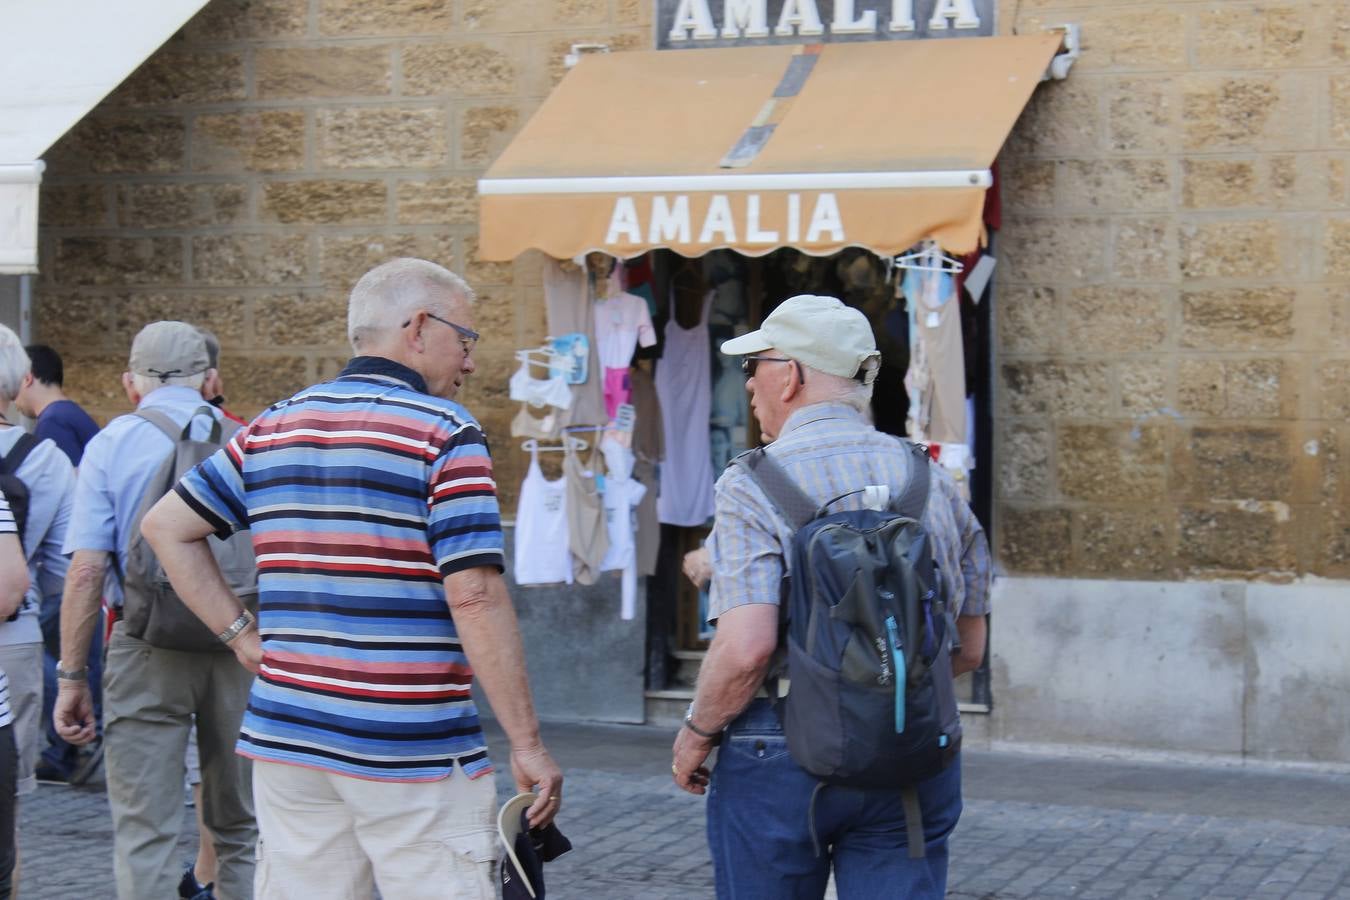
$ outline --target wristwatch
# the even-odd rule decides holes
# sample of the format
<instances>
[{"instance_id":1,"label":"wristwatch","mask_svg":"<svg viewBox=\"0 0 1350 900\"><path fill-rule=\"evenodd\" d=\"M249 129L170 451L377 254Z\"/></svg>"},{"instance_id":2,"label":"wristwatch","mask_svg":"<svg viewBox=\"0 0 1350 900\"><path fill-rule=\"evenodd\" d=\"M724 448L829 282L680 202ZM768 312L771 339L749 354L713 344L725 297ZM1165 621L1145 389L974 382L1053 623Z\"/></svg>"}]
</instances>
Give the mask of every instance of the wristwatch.
<instances>
[{"instance_id":1,"label":"wristwatch","mask_svg":"<svg viewBox=\"0 0 1350 900\"><path fill-rule=\"evenodd\" d=\"M694 724L693 719L694 710L692 702L687 709L683 722L684 726L697 735L711 741L714 746L720 744L723 736L722 731L712 732L704 731Z\"/></svg>"},{"instance_id":2,"label":"wristwatch","mask_svg":"<svg viewBox=\"0 0 1350 900\"><path fill-rule=\"evenodd\" d=\"M228 644L242 632L254 619L249 610L244 610L234 622L227 628L215 636L223 643Z\"/></svg>"},{"instance_id":3,"label":"wristwatch","mask_svg":"<svg viewBox=\"0 0 1350 900\"><path fill-rule=\"evenodd\" d=\"M87 681L88 675L88 668L86 667L75 670L68 670L64 669L63 664L58 660L55 670L56 677L60 680L73 681Z\"/></svg>"}]
</instances>

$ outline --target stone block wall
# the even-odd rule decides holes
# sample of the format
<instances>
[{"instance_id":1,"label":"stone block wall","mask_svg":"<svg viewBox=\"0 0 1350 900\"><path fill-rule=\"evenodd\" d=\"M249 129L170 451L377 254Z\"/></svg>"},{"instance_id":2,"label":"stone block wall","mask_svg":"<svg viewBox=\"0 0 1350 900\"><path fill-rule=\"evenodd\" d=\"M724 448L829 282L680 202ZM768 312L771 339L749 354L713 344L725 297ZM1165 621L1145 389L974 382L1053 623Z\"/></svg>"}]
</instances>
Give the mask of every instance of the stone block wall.
<instances>
[{"instance_id":1,"label":"stone block wall","mask_svg":"<svg viewBox=\"0 0 1350 900\"><path fill-rule=\"evenodd\" d=\"M339 368L350 354L345 338L345 298L355 280L372 265L398 255L419 255L458 270L478 289L479 372L460 398L480 417L494 446L499 484L508 511L523 473L523 454L511 449L506 385L515 348L540 341L546 332L537 258L499 265L478 260L476 179L563 75L563 56L574 42L605 42L616 50L650 45L650 3L634 0L214 0L49 151L41 201L41 273L36 284L35 335L65 355L69 392L103 420L130 408L119 384L132 336L149 320L172 317L203 323L221 336L229 406L246 416Z\"/></svg>"},{"instance_id":2,"label":"stone block wall","mask_svg":"<svg viewBox=\"0 0 1350 900\"><path fill-rule=\"evenodd\" d=\"M1083 53L1067 81L1041 85L1003 152L1005 219L999 250L995 392L998 559L1009 573L1148 579L1235 577L1286 580L1302 575L1350 577L1350 472L1347 468L1350 394L1350 9L1337 2L1135 2L1131 0L1026 0L1001 4L1001 30L1027 33L1065 21L1082 25Z\"/></svg>"}]
</instances>

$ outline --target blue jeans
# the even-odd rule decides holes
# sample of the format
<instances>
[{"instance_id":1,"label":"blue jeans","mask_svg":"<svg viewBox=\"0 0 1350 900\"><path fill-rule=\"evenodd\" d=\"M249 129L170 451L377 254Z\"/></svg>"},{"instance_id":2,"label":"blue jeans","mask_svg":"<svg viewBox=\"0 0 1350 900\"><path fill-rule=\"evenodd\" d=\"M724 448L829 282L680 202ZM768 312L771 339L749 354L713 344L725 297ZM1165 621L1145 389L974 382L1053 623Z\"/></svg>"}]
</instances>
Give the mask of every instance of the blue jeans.
<instances>
[{"instance_id":1,"label":"blue jeans","mask_svg":"<svg viewBox=\"0 0 1350 900\"><path fill-rule=\"evenodd\" d=\"M44 643L43 666L43 729L47 739L41 753L41 762L48 764L64 775L69 775L75 766L78 749L65 741L57 734L53 721L54 706L58 687L55 671L60 649L59 624L60 604L57 598L45 598L39 614ZM100 615L91 642L87 661L89 686L94 707L96 725L101 736L102 729L102 696L101 683L103 655L102 620Z\"/></svg>"},{"instance_id":2,"label":"blue jeans","mask_svg":"<svg viewBox=\"0 0 1350 900\"><path fill-rule=\"evenodd\" d=\"M708 835L719 900L821 900L833 865L840 900L941 898L945 895L948 863L947 842L962 810L959 756L945 771L918 785L927 856L919 860L909 858L904 814L900 790L824 786L813 798L820 781L803 770L790 758L781 725L768 700L757 699L728 727L711 779L708 801Z\"/></svg>"}]
</instances>

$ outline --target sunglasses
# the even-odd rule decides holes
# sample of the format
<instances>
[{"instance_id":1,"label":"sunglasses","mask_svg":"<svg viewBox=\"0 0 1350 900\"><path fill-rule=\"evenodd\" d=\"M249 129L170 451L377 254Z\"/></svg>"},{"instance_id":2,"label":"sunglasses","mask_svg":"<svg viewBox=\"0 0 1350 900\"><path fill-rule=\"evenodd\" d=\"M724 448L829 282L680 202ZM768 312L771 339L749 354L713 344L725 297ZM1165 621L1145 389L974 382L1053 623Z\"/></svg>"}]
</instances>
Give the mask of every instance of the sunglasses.
<instances>
[{"instance_id":1,"label":"sunglasses","mask_svg":"<svg viewBox=\"0 0 1350 900\"><path fill-rule=\"evenodd\" d=\"M747 378L753 378L759 364L764 362L787 363L792 363L797 361L787 358L778 358L752 355L743 357L741 367ZM797 369L799 383L804 384L804 374L801 366L798 362Z\"/></svg>"}]
</instances>

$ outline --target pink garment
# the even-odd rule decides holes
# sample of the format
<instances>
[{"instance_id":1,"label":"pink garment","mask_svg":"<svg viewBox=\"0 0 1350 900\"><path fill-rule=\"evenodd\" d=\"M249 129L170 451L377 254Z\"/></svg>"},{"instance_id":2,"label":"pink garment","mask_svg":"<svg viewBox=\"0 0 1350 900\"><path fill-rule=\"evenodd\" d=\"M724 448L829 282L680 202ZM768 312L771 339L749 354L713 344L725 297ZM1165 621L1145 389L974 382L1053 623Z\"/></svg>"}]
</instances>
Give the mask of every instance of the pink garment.
<instances>
[{"instance_id":1,"label":"pink garment","mask_svg":"<svg viewBox=\"0 0 1350 900\"><path fill-rule=\"evenodd\" d=\"M626 293L618 293L606 299L597 299L593 307L596 340L601 364L607 369L620 368L628 369L636 346L650 347L656 343L657 338L646 302L642 297Z\"/></svg>"},{"instance_id":2,"label":"pink garment","mask_svg":"<svg viewBox=\"0 0 1350 900\"><path fill-rule=\"evenodd\" d=\"M617 408L622 404L631 403L631 386L628 367L622 368L606 368L604 378L604 395L606 414L611 421L615 419Z\"/></svg>"}]
</instances>

